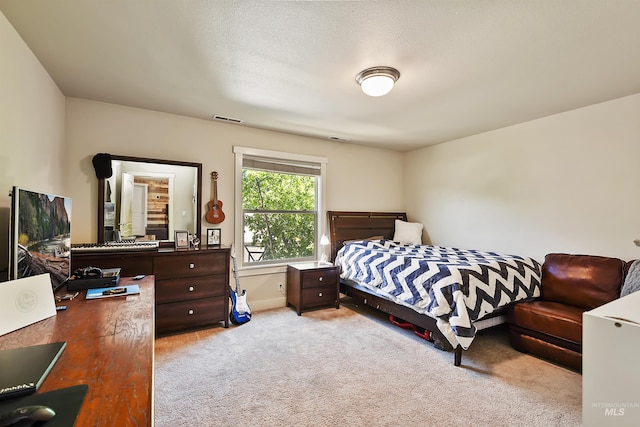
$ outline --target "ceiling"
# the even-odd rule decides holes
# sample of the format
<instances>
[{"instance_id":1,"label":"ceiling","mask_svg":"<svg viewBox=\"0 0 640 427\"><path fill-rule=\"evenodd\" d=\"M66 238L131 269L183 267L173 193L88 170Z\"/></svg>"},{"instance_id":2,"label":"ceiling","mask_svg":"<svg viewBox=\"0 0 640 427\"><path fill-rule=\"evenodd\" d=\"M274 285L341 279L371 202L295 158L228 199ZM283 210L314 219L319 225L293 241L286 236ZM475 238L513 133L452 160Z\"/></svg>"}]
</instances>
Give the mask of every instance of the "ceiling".
<instances>
[{"instance_id":1,"label":"ceiling","mask_svg":"<svg viewBox=\"0 0 640 427\"><path fill-rule=\"evenodd\" d=\"M640 92L640 1L636 0L438 0L340 1L106 0L0 0L0 9L58 85L64 95L211 120L213 115L242 120L240 125L405 151L523 122ZM402 73L394 89L385 97L373 98L363 94L355 81L356 73L371 66L393 66Z\"/></svg>"}]
</instances>

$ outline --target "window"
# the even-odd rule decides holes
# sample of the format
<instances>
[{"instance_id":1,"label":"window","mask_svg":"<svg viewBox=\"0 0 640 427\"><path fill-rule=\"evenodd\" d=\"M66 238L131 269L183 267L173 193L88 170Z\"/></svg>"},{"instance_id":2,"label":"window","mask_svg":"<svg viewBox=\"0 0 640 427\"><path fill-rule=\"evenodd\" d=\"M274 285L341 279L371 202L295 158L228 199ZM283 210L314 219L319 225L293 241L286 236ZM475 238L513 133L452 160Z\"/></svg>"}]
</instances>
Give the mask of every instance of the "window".
<instances>
[{"instance_id":1,"label":"window","mask_svg":"<svg viewBox=\"0 0 640 427\"><path fill-rule=\"evenodd\" d=\"M233 147L236 158L236 241L243 244L236 247L236 255L242 266L261 266L282 264L293 261L314 260L318 258L318 243L323 232L324 225L323 188L325 167L327 160L323 158L239 147ZM238 252L242 248L242 257Z\"/></svg>"}]
</instances>

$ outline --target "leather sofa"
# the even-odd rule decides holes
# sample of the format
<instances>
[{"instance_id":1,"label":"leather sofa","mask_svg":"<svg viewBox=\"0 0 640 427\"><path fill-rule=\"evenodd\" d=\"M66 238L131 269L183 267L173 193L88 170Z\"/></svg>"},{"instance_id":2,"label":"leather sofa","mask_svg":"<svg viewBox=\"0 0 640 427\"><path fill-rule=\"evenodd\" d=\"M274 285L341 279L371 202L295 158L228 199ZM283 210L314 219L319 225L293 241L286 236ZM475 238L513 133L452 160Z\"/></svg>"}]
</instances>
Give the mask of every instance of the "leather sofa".
<instances>
[{"instance_id":1,"label":"leather sofa","mask_svg":"<svg viewBox=\"0 0 640 427\"><path fill-rule=\"evenodd\" d=\"M541 296L535 300L513 304L508 308L507 317L511 345L518 351L532 354L578 371L582 371L582 313L619 298L626 274L631 263L615 258L587 255L576 255L553 253L546 256L542 267Z\"/></svg>"}]
</instances>

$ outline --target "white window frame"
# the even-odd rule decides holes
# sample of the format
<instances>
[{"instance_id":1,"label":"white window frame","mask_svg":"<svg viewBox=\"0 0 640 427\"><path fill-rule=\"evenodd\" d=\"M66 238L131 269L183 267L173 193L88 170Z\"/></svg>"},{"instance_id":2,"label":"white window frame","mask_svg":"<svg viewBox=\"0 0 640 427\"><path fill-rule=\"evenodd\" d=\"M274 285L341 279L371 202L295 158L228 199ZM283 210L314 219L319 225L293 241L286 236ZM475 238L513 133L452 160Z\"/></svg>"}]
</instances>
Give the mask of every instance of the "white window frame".
<instances>
[{"instance_id":1,"label":"white window frame","mask_svg":"<svg viewBox=\"0 0 640 427\"><path fill-rule=\"evenodd\" d=\"M306 155L237 146L233 146L233 152L235 156L234 202L235 220L234 241L240 243L234 245L237 256L238 269L246 271L250 270L257 274L267 274L286 271L286 265L291 261L274 262L267 265L251 263L244 263L244 240L242 198L242 180L243 160L244 156L259 157L276 160L295 162L312 163L320 165L320 175L318 180L317 197L317 224L315 240L315 250L316 258L319 259L322 249L319 243L322 235L326 234L326 196L325 192L326 182L326 166L329 160L324 157Z\"/></svg>"}]
</instances>

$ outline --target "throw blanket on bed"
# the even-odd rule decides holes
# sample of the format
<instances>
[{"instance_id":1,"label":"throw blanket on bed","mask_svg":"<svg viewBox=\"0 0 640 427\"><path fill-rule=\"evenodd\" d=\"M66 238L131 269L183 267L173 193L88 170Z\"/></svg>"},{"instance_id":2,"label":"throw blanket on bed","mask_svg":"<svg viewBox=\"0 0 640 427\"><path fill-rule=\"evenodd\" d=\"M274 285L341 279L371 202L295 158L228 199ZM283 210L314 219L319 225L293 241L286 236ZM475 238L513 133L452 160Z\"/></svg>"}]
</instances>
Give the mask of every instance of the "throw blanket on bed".
<instances>
[{"instance_id":1,"label":"throw blanket on bed","mask_svg":"<svg viewBox=\"0 0 640 427\"><path fill-rule=\"evenodd\" d=\"M540 296L541 265L532 258L477 251L435 246L401 244L387 240L350 242L338 252L335 262L341 269L341 278L353 281L360 285L373 290L397 303L407 306L418 312L435 318L439 329L455 348L459 343L466 350L474 339L476 330L472 322L481 319L497 309L515 301L529 299Z\"/></svg>"}]
</instances>

